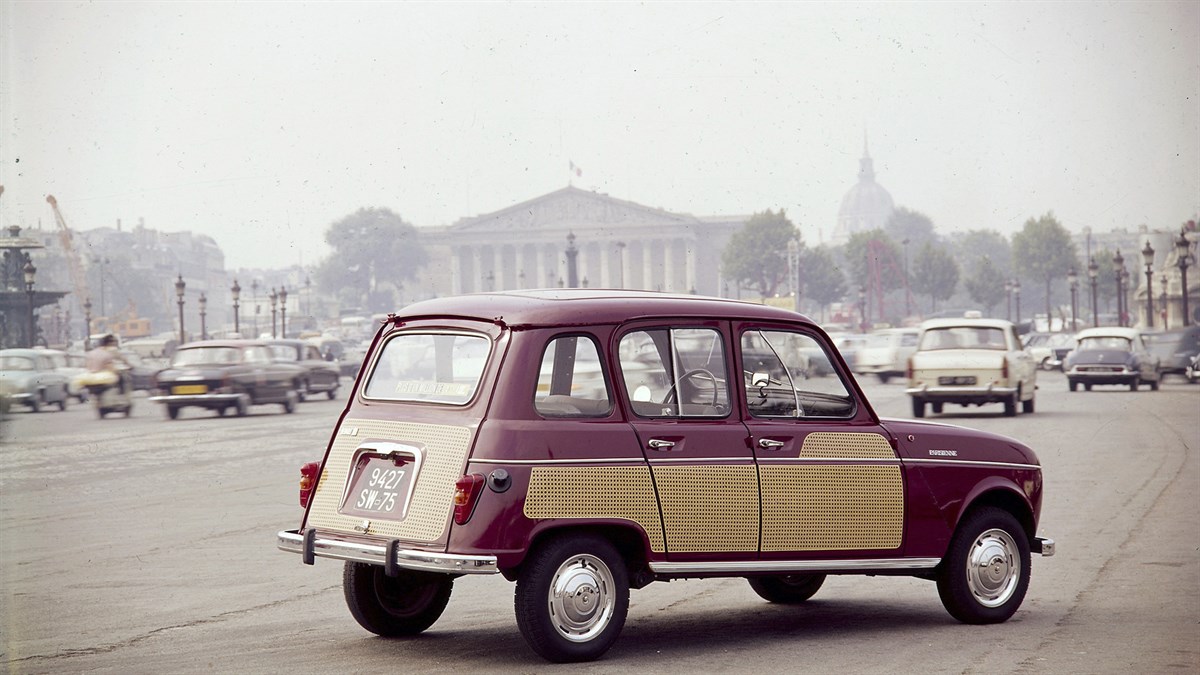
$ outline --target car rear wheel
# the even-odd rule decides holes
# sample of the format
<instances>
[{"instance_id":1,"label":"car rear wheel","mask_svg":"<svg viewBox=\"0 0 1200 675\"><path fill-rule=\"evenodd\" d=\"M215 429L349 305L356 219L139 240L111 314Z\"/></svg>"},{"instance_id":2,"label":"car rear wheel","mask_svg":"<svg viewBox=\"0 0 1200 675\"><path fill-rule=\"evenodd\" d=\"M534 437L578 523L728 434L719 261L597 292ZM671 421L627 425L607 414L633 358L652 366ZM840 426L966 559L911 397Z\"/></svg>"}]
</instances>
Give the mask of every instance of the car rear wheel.
<instances>
[{"instance_id":1,"label":"car rear wheel","mask_svg":"<svg viewBox=\"0 0 1200 675\"><path fill-rule=\"evenodd\" d=\"M578 535L553 539L536 549L523 567L517 581L515 600L516 617L519 629L529 646L542 657L553 662L578 662L596 659L609 649L616 640L624 624L628 608L629 587L626 568L617 550L605 539L592 535Z\"/></svg>"},{"instance_id":2,"label":"car rear wheel","mask_svg":"<svg viewBox=\"0 0 1200 675\"><path fill-rule=\"evenodd\" d=\"M334 385L334 387L326 392L328 400L334 400L337 395L337 391L338 387Z\"/></svg>"},{"instance_id":3,"label":"car rear wheel","mask_svg":"<svg viewBox=\"0 0 1200 675\"><path fill-rule=\"evenodd\" d=\"M1029 583L1030 554L1026 532L1009 512L987 506L971 513L959 525L938 571L937 584L939 595L947 611L960 622L971 624L1003 623L1018 609L1023 600Z\"/></svg>"},{"instance_id":4,"label":"car rear wheel","mask_svg":"<svg viewBox=\"0 0 1200 675\"><path fill-rule=\"evenodd\" d=\"M40 392L32 396L29 400L29 407L32 413L36 413L40 412L41 404L40 398L41 394Z\"/></svg>"},{"instance_id":5,"label":"car rear wheel","mask_svg":"<svg viewBox=\"0 0 1200 675\"><path fill-rule=\"evenodd\" d=\"M1150 381L1149 385L1152 391L1158 391L1161 378L1160 376L1160 380L1154 380Z\"/></svg>"},{"instance_id":6,"label":"car rear wheel","mask_svg":"<svg viewBox=\"0 0 1200 675\"><path fill-rule=\"evenodd\" d=\"M452 592L453 576L402 569L396 577L389 577L382 566L346 561L343 574L343 587L346 603L355 620L365 629L380 636L393 637L419 634L434 624L444 611Z\"/></svg>"},{"instance_id":7,"label":"car rear wheel","mask_svg":"<svg viewBox=\"0 0 1200 675\"><path fill-rule=\"evenodd\" d=\"M298 398L298 394L294 390L287 393L285 400L282 405L283 409L286 414L290 414L295 412Z\"/></svg>"},{"instance_id":8,"label":"car rear wheel","mask_svg":"<svg viewBox=\"0 0 1200 675\"><path fill-rule=\"evenodd\" d=\"M1134 392L1138 391L1139 383L1137 379L1131 381L1129 385L1130 391Z\"/></svg>"},{"instance_id":9,"label":"car rear wheel","mask_svg":"<svg viewBox=\"0 0 1200 675\"><path fill-rule=\"evenodd\" d=\"M1015 392L1010 398L1004 401L1004 415L1008 417L1014 417L1017 413L1017 406L1019 398L1019 392Z\"/></svg>"},{"instance_id":10,"label":"car rear wheel","mask_svg":"<svg viewBox=\"0 0 1200 675\"><path fill-rule=\"evenodd\" d=\"M1069 380L1069 390L1072 392L1076 392L1078 387L1078 382L1071 380Z\"/></svg>"},{"instance_id":11,"label":"car rear wheel","mask_svg":"<svg viewBox=\"0 0 1200 675\"><path fill-rule=\"evenodd\" d=\"M751 577L747 578L752 589L762 598L772 603L789 604L795 604L803 602L809 599L819 590L826 578L825 574L803 574L799 575L759 577Z\"/></svg>"},{"instance_id":12,"label":"car rear wheel","mask_svg":"<svg viewBox=\"0 0 1200 675\"><path fill-rule=\"evenodd\" d=\"M67 406L67 397L64 391L64 397L58 400L57 403L60 412L66 410Z\"/></svg>"},{"instance_id":13,"label":"car rear wheel","mask_svg":"<svg viewBox=\"0 0 1200 675\"><path fill-rule=\"evenodd\" d=\"M249 404L246 396L239 396L235 405L235 412L238 417L242 417L247 416Z\"/></svg>"},{"instance_id":14,"label":"car rear wheel","mask_svg":"<svg viewBox=\"0 0 1200 675\"><path fill-rule=\"evenodd\" d=\"M1027 400L1022 402L1022 412L1027 414L1035 412L1035 397L1031 397L1031 398Z\"/></svg>"},{"instance_id":15,"label":"car rear wheel","mask_svg":"<svg viewBox=\"0 0 1200 675\"><path fill-rule=\"evenodd\" d=\"M916 398L912 398L913 416L916 418L923 418L925 415L925 403L923 400Z\"/></svg>"},{"instance_id":16,"label":"car rear wheel","mask_svg":"<svg viewBox=\"0 0 1200 675\"><path fill-rule=\"evenodd\" d=\"M932 412L936 414L941 414L944 409L944 403L940 402L935 402L931 404Z\"/></svg>"},{"instance_id":17,"label":"car rear wheel","mask_svg":"<svg viewBox=\"0 0 1200 675\"><path fill-rule=\"evenodd\" d=\"M174 420L178 418L180 409L178 406L167 405L165 408L165 414L169 419Z\"/></svg>"}]
</instances>

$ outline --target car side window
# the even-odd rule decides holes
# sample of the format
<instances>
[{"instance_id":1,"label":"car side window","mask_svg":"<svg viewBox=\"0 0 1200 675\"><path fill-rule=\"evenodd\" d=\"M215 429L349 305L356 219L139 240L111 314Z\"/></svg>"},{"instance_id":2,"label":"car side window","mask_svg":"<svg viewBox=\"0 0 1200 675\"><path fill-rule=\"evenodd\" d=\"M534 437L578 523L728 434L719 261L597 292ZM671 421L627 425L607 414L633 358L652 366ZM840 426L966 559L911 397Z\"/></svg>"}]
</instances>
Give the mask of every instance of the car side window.
<instances>
[{"instance_id":1,"label":"car side window","mask_svg":"<svg viewBox=\"0 0 1200 675\"><path fill-rule=\"evenodd\" d=\"M724 341L717 330L709 328L661 328L632 331L621 338L619 350L624 387L635 413L643 417L726 417L731 409Z\"/></svg>"},{"instance_id":2,"label":"car side window","mask_svg":"<svg viewBox=\"0 0 1200 675\"><path fill-rule=\"evenodd\" d=\"M603 417L611 413L612 405L604 369L596 343L590 336L572 335L557 337L549 341L541 359L538 380L534 398L534 406L538 413L546 417Z\"/></svg>"},{"instance_id":3,"label":"car side window","mask_svg":"<svg viewBox=\"0 0 1200 675\"><path fill-rule=\"evenodd\" d=\"M749 413L755 418L850 417L855 412L854 400L844 383L829 364L833 363L823 346L812 336L796 332L772 330L747 330L741 337L742 364L747 368L743 375Z\"/></svg>"}]
</instances>

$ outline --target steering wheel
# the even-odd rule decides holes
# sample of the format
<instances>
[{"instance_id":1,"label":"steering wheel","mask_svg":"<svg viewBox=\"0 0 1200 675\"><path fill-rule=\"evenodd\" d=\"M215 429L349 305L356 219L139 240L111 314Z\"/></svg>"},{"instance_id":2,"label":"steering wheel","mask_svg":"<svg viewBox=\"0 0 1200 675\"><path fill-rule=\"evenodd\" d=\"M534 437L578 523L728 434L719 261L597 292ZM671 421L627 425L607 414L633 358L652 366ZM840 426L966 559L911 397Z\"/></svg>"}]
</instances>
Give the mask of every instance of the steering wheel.
<instances>
[{"instance_id":1,"label":"steering wheel","mask_svg":"<svg viewBox=\"0 0 1200 675\"><path fill-rule=\"evenodd\" d=\"M716 407L718 404L718 399L719 387L717 379L714 374L703 368L695 368L684 373L679 377L677 382L672 384L664 396L662 403L666 404L671 402L673 398L677 398L677 393L676 388L679 383L697 376L702 376L708 378L712 383L712 400L709 405Z\"/></svg>"}]
</instances>

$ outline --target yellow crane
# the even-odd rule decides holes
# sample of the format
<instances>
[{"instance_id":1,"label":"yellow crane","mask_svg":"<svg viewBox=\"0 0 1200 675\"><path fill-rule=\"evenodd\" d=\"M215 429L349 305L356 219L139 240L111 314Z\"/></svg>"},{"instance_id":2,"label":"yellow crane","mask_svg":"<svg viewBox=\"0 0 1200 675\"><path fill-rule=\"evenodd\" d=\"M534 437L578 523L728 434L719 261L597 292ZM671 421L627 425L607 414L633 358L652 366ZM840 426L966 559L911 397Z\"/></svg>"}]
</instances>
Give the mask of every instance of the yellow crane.
<instances>
[{"instance_id":1,"label":"yellow crane","mask_svg":"<svg viewBox=\"0 0 1200 675\"><path fill-rule=\"evenodd\" d=\"M90 304L90 294L81 261L73 243L73 233L59 210L57 201L53 195L47 195L46 200L52 208L59 230L60 241L67 261L72 284L74 288L75 299L80 311L83 311L85 302Z\"/></svg>"}]
</instances>

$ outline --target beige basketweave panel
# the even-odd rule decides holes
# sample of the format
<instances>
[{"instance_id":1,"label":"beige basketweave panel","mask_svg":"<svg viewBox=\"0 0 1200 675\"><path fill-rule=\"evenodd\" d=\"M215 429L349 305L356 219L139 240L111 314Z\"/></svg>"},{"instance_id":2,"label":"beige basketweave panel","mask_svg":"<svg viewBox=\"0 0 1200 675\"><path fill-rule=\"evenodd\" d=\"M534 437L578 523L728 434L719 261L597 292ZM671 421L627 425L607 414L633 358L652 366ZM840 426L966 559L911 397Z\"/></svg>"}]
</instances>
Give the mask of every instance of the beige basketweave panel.
<instances>
[{"instance_id":1,"label":"beige basketweave panel","mask_svg":"<svg viewBox=\"0 0 1200 675\"><path fill-rule=\"evenodd\" d=\"M524 507L525 516L532 519L583 519L606 518L627 520L636 523L645 531L653 552L664 552L664 539L653 486L648 466L599 467L533 467Z\"/></svg>"},{"instance_id":2,"label":"beige basketweave panel","mask_svg":"<svg viewBox=\"0 0 1200 675\"><path fill-rule=\"evenodd\" d=\"M762 546L765 551L843 550L875 550L896 549L901 545L903 529L903 489L899 465L787 465L760 467L764 504Z\"/></svg>"},{"instance_id":3,"label":"beige basketweave panel","mask_svg":"<svg viewBox=\"0 0 1200 675\"><path fill-rule=\"evenodd\" d=\"M317 486L307 524L311 527L355 533L355 526L361 526L363 518L338 513L355 448L367 441L384 441L413 445L423 449L423 459L404 521L372 519L367 534L416 542L430 542L439 538L447 527L456 482L462 473L471 435L470 428L462 427L373 420L346 420L342 423Z\"/></svg>"},{"instance_id":4,"label":"beige basketweave panel","mask_svg":"<svg viewBox=\"0 0 1200 675\"><path fill-rule=\"evenodd\" d=\"M813 432L806 436L801 447L800 458L891 459L895 459L895 453L886 438L879 434L869 433Z\"/></svg>"},{"instance_id":5,"label":"beige basketweave panel","mask_svg":"<svg viewBox=\"0 0 1200 675\"><path fill-rule=\"evenodd\" d=\"M758 481L754 465L669 466L654 465L653 472L661 498L668 550L672 552L755 552L758 547L759 508Z\"/></svg>"}]
</instances>

